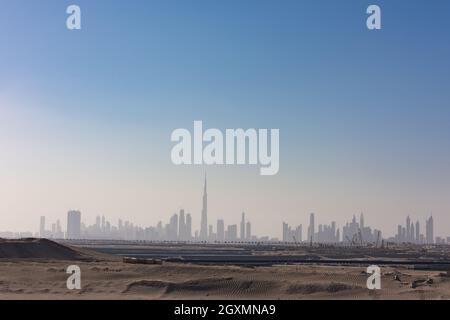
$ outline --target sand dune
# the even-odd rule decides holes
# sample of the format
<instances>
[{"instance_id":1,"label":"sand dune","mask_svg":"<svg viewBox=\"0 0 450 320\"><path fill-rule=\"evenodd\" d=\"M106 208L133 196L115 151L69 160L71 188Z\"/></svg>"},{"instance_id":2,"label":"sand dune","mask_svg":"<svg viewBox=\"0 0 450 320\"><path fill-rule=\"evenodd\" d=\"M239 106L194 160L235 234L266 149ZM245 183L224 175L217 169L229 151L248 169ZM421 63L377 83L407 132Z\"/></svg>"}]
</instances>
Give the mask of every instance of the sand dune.
<instances>
[{"instance_id":1,"label":"sand dune","mask_svg":"<svg viewBox=\"0 0 450 320\"><path fill-rule=\"evenodd\" d=\"M89 260L104 259L109 256L104 255L88 250L80 248L76 248L61 244L45 239L37 239L31 238L29 239L24 239L12 240L0 239L0 259L21 259L34 260L38 259L57 260L65 260L80 261Z\"/></svg>"},{"instance_id":2,"label":"sand dune","mask_svg":"<svg viewBox=\"0 0 450 320\"><path fill-rule=\"evenodd\" d=\"M350 266L288 265L247 267L210 265L206 266L165 262L161 265L124 264L120 259L104 255L98 255L87 250L63 246L47 240L38 240L29 239L17 241L0 240L0 299L189 299L450 299L450 275L445 272L425 270L414 270L407 267L396 266L382 267L382 290L371 291L366 288L367 275L364 267ZM77 264L81 270L82 290L67 290L66 281L69 276L66 272L68 265Z\"/></svg>"},{"instance_id":3,"label":"sand dune","mask_svg":"<svg viewBox=\"0 0 450 320\"><path fill-rule=\"evenodd\" d=\"M0 262L0 299L450 299L450 279L445 273L400 269L401 282L394 279L393 275L400 270L391 268L383 269L382 290L370 291L365 288L366 278L363 268L357 267L282 266L247 268L224 266L202 266L167 263L162 265L139 265L125 264L119 261L79 262L56 260L50 262L38 261L17 261ZM74 263L80 266L82 273L82 290L69 291L66 286L66 267ZM432 278L433 282L420 282L419 286L413 288L412 283L417 280Z\"/></svg>"}]
</instances>

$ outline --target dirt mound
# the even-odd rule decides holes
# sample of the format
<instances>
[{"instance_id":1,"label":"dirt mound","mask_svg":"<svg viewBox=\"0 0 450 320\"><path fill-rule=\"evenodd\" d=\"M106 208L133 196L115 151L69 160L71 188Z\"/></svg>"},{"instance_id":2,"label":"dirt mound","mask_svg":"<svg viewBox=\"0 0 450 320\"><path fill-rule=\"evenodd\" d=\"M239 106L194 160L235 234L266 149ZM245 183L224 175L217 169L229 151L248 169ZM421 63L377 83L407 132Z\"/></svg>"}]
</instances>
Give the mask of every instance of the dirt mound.
<instances>
[{"instance_id":1,"label":"dirt mound","mask_svg":"<svg viewBox=\"0 0 450 320\"><path fill-rule=\"evenodd\" d=\"M60 260L92 260L94 257L86 253L85 250L81 251L77 249L62 245L46 239L24 239L12 240L0 239L0 259L37 259Z\"/></svg>"}]
</instances>

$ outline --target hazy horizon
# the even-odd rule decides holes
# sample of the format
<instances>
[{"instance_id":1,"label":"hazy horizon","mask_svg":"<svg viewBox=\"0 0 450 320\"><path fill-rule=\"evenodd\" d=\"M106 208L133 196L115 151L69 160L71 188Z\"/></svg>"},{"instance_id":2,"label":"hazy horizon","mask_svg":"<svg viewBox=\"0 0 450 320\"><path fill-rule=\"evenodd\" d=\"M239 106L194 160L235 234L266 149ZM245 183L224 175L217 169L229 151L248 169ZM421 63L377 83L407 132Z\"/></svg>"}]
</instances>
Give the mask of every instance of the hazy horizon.
<instances>
[{"instance_id":1,"label":"hazy horizon","mask_svg":"<svg viewBox=\"0 0 450 320\"><path fill-rule=\"evenodd\" d=\"M182 208L193 215L193 230L199 229L204 175L208 176L208 217L214 226L219 217L229 224L239 224L241 212L245 211L255 234L281 237L281 222L303 226L304 234L312 211L316 214L316 225L336 221L340 227L354 215L364 211L366 224L383 231L383 236L392 236L408 215L423 226L429 214L435 217L435 236L450 236L450 151L448 144L450 137L450 46L449 37L450 5L449 1L435 1L431 7L428 1L376 1L383 11L383 29L376 32L368 31L365 25L367 1L284 1L213 2L202 0L191 3L179 1L66 1L46 0L35 2L19 0L2 4L0 19L0 231L37 231L41 215L65 225L67 210L81 210L83 223L93 224L97 215L104 215L115 224L120 217L143 226L155 225L159 220L166 221ZM280 128L280 170L276 176L260 176L258 166L174 166L171 161L171 132L178 128L193 129L193 120L202 120L206 128ZM67 31L65 8L73 2L82 7L83 27L78 31Z\"/></svg>"}]
</instances>

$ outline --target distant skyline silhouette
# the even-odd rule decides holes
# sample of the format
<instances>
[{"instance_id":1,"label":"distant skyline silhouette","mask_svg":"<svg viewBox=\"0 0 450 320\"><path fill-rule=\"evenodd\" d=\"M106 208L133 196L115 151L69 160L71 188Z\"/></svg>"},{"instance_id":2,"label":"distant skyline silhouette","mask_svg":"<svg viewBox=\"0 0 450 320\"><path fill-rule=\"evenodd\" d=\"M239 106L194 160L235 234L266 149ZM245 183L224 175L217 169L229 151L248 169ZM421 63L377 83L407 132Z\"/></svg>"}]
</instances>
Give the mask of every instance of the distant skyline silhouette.
<instances>
[{"instance_id":1,"label":"distant skyline silhouette","mask_svg":"<svg viewBox=\"0 0 450 320\"><path fill-rule=\"evenodd\" d=\"M408 215L422 224L432 214L435 220L435 235L450 235L450 153L450 107L450 60L449 1L376 1L382 10L383 29L372 33L366 26L368 2L355 0L343 1L252 0L246 1L135 1L128 3L119 0L103 1L76 0L83 13L82 31L69 31L66 26L66 2L57 0L28 1L16 0L2 3L0 14L0 124L0 230L35 231L41 215L50 221L63 220L69 209L81 210L85 223L94 225L97 215L104 215L116 223L120 217L141 226L150 226L170 219L174 212L184 209L193 215L193 229L199 229L202 201L203 175L208 172L208 220L214 222L221 218L239 225L243 211L251 221L254 234L280 236L283 221L293 226L308 225L310 212L316 213L316 223L344 225L354 215L364 211L367 224L393 237ZM206 128L280 128L280 172L275 176L260 176L255 166L174 166L170 157L171 145L170 136L174 129L191 127L194 120L202 120Z\"/></svg>"},{"instance_id":2,"label":"distant skyline silhouette","mask_svg":"<svg viewBox=\"0 0 450 320\"><path fill-rule=\"evenodd\" d=\"M405 226L397 225L397 233L393 236L388 236L381 230L366 225L363 212L361 212L358 223L354 214L352 221L340 226L334 221L323 223L316 223L315 213L309 213L309 224L306 230L306 238L304 238L303 225L293 226L283 221L282 226L281 237L277 236L278 232L263 235L254 232L251 221L246 220L246 214L242 211L240 224L231 222L222 217L212 224L208 218L208 200L207 179L205 174L202 199L202 209L199 218L200 222L198 230L194 221L196 217L182 209L172 215L167 223L160 220L156 225L139 225L125 219L119 218L116 225L103 215L96 216L95 224L89 225L83 221L81 210L68 210L65 232L59 219L49 223L44 215L39 218L39 232L10 232L0 230L0 237L11 238L25 238L30 237L77 240L79 239L106 240L173 241L208 242L260 242L327 243L347 243L353 245L371 244L379 247L384 241L392 243L437 244L450 244L450 236L435 236L433 215L426 219L425 231L421 232L419 219L415 223L407 216Z\"/></svg>"}]
</instances>

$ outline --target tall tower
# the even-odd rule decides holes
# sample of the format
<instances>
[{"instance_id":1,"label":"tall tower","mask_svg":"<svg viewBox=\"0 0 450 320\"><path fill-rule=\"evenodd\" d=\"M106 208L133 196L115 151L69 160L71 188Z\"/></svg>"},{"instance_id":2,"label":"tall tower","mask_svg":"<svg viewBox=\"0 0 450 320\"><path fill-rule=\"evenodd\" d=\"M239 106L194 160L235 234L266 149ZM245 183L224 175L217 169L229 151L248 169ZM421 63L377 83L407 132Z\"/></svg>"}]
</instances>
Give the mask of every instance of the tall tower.
<instances>
[{"instance_id":1,"label":"tall tower","mask_svg":"<svg viewBox=\"0 0 450 320\"><path fill-rule=\"evenodd\" d=\"M191 214L188 213L186 216L186 226L185 230L186 234L186 239L189 240L192 238L192 221Z\"/></svg>"},{"instance_id":2,"label":"tall tower","mask_svg":"<svg viewBox=\"0 0 450 320\"><path fill-rule=\"evenodd\" d=\"M406 223L406 242L410 242L410 238L411 232L410 228L411 226L410 218L411 217L407 216Z\"/></svg>"},{"instance_id":3,"label":"tall tower","mask_svg":"<svg viewBox=\"0 0 450 320\"><path fill-rule=\"evenodd\" d=\"M183 209L181 209L179 215L178 234L179 241L180 240L187 240L186 231L185 213Z\"/></svg>"},{"instance_id":4,"label":"tall tower","mask_svg":"<svg viewBox=\"0 0 450 320\"><path fill-rule=\"evenodd\" d=\"M310 216L310 222L308 230L308 241L313 242L315 241L315 228L314 213L311 213Z\"/></svg>"},{"instance_id":5,"label":"tall tower","mask_svg":"<svg viewBox=\"0 0 450 320\"><path fill-rule=\"evenodd\" d=\"M364 228L364 217L362 212L361 211L360 218L360 226L359 226L362 232L364 231L362 231Z\"/></svg>"},{"instance_id":6,"label":"tall tower","mask_svg":"<svg viewBox=\"0 0 450 320\"><path fill-rule=\"evenodd\" d=\"M41 238L45 238L45 216L41 216L40 219L40 236Z\"/></svg>"},{"instance_id":7,"label":"tall tower","mask_svg":"<svg viewBox=\"0 0 450 320\"><path fill-rule=\"evenodd\" d=\"M208 226L207 217L207 183L206 174L205 176L204 189L203 198L203 202L201 219L200 238L202 240L207 240L208 238L207 230Z\"/></svg>"},{"instance_id":8,"label":"tall tower","mask_svg":"<svg viewBox=\"0 0 450 320\"><path fill-rule=\"evenodd\" d=\"M420 243L420 225L418 220L416 223L415 233L416 231L415 239L416 243Z\"/></svg>"},{"instance_id":9,"label":"tall tower","mask_svg":"<svg viewBox=\"0 0 450 320\"><path fill-rule=\"evenodd\" d=\"M245 240L246 236L245 227L246 227L245 218L245 214L246 213L242 212L242 217L240 227L240 238L242 241Z\"/></svg>"},{"instance_id":10,"label":"tall tower","mask_svg":"<svg viewBox=\"0 0 450 320\"><path fill-rule=\"evenodd\" d=\"M217 240L220 241L224 241L225 239L225 233L224 220L217 220Z\"/></svg>"},{"instance_id":11,"label":"tall tower","mask_svg":"<svg viewBox=\"0 0 450 320\"><path fill-rule=\"evenodd\" d=\"M67 217L67 233L66 238L69 239L80 239L81 237L81 212L72 210L68 212Z\"/></svg>"},{"instance_id":12,"label":"tall tower","mask_svg":"<svg viewBox=\"0 0 450 320\"><path fill-rule=\"evenodd\" d=\"M429 244L433 244L434 242L434 223L432 215L426 222L426 242Z\"/></svg>"}]
</instances>

